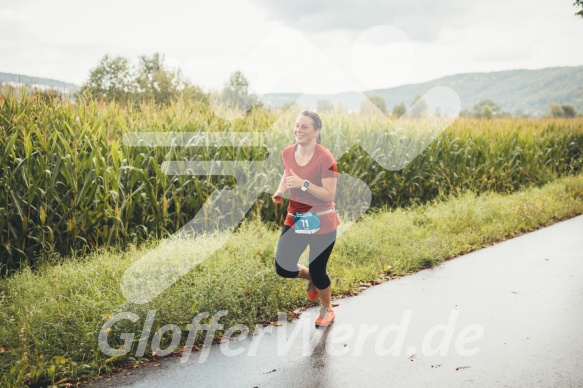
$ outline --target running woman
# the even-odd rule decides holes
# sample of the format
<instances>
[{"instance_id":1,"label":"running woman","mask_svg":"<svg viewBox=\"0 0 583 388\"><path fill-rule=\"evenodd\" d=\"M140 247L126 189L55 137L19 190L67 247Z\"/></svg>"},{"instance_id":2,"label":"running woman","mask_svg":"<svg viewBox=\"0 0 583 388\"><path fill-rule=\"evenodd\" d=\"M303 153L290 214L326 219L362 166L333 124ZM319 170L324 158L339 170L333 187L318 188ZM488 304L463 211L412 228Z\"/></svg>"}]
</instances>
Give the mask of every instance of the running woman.
<instances>
[{"instance_id":1,"label":"running woman","mask_svg":"<svg viewBox=\"0 0 583 388\"><path fill-rule=\"evenodd\" d=\"M321 137L322 121L317 113L305 110L298 117L295 124L294 132L296 143L285 148L282 153L284 172L278 188L272 199L276 205L282 204L284 191L289 190L289 198L288 213L277 246L275 257L276 273L285 278L301 278L307 280L307 298L314 303L319 297L321 301L320 313L315 323L316 327L330 325L336 316L331 305L331 281L326 272L327 263L334 246L340 221L336 212L334 200L336 191L338 172L335 160L331 152L320 144ZM309 244L309 269L298 263L300 256Z\"/></svg>"}]
</instances>

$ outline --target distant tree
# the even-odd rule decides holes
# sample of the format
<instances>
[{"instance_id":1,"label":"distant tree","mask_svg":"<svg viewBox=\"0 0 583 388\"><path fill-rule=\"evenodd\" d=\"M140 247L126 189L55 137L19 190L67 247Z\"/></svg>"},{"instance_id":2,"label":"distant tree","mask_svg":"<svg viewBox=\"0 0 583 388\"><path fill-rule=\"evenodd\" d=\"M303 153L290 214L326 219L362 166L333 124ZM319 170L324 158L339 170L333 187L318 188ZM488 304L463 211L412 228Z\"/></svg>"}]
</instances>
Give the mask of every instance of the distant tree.
<instances>
[{"instance_id":1,"label":"distant tree","mask_svg":"<svg viewBox=\"0 0 583 388\"><path fill-rule=\"evenodd\" d=\"M493 116L493 111L492 107L488 105L484 105L482 108L481 114L480 117L487 119L491 119Z\"/></svg>"},{"instance_id":2,"label":"distant tree","mask_svg":"<svg viewBox=\"0 0 583 388\"><path fill-rule=\"evenodd\" d=\"M139 58L139 64L137 69L130 65L128 59L120 56L113 58L106 54L97 67L90 72L89 79L81 88L81 93L86 96L95 99L107 101L126 101L130 99L135 102L147 100L152 100L160 104L167 104L172 100L181 96L190 99L208 102L208 96L201 88L192 84L182 76L180 69L169 70L164 66L164 56L156 53L150 58L144 55Z\"/></svg>"},{"instance_id":3,"label":"distant tree","mask_svg":"<svg viewBox=\"0 0 583 388\"><path fill-rule=\"evenodd\" d=\"M399 104L395 105L392 111L392 115L397 116L395 117L400 117L406 113L407 109L404 103L402 102Z\"/></svg>"},{"instance_id":4,"label":"distant tree","mask_svg":"<svg viewBox=\"0 0 583 388\"><path fill-rule=\"evenodd\" d=\"M564 111L560 104L552 102L549 105L551 117L564 117Z\"/></svg>"},{"instance_id":5,"label":"distant tree","mask_svg":"<svg viewBox=\"0 0 583 388\"><path fill-rule=\"evenodd\" d=\"M561 105L555 102L551 102L549 105L550 115L553 117L564 117L568 118L575 117L577 116L577 112L575 108L571 105Z\"/></svg>"},{"instance_id":6,"label":"distant tree","mask_svg":"<svg viewBox=\"0 0 583 388\"><path fill-rule=\"evenodd\" d=\"M171 76L165 72L163 67L164 57L159 55L160 54L156 53L149 59L145 54L139 57L138 73L136 79L139 89L139 94L142 99L147 100L153 99L157 102L161 102L168 98L168 93L172 86Z\"/></svg>"},{"instance_id":7,"label":"distant tree","mask_svg":"<svg viewBox=\"0 0 583 388\"><path fill-rule=\"evenodd\" d=\"M333 110L334 108L334 106L330 100L326 99L319 99L317 102L317 111L321 113L324 112L328 112Z\"/></svg>"},{"instance_id":8,"label":"distant tree","mask_svg":"<svg viewBox=\"0 0 583 388\"><path fill-rule=\"evenodd\" d=\"M180 96L203 101L206 101L208 97L200 88L192 84L184 78L180 69L168 69L164 64L164 55L156 53L150 58L144 55L140 56L140 60L136 78L137 90L137 97L141 100L152 100L159 104L167 104L172 100Z\"/></svg>"},{"instance_id":9,"label":"distant tree","mask_svg":"<svg viewBox=\"0 0 583 388\"><path fill-rule=\"evenodd\" d=\"M428 111L428 107L426 102L424 98L420 95L416 95L413 100L410 111L410 116L415 118L422 117L426 116Z\"/></svg>"},{"instance_id":10,"label":"distant tree","mask_svg":"<svg viewBox=\"0 0 583 388\"><path fill-rule=\"evenodd\" d=\"M241 71L237 70L231 74L229 80L225 83L220 95L221 102L227 106L232 107L237 107L248 112L252 110L254 104L256 104L258 100L257 96L249 92L249 82Z\"/></svg>"},{"instance_id":11,"label":"distant tree","mask_svg":"<svg viewBox=\"0 0 583 388\"><path fill-rule=\"evenodd\" d=\"M89 79L82 86L80 92L85 95L89 95L92 98L108 101L119 101L126 100L134 95L136 87L132 69L127 59L120 56L113 58L106 54L100 62L99 65L90 72Z\"/></svg>"},{"instance_id":12,"label":"distant tree","mask_svg":"<svg viewBox=\"0 0 583 388\"><path fill-rule=\"evenodd\" d=\"M376 94L368 96L368 98L379 110L385 114L388 114L386 99L381 95Z\"/></svg>"},{"instance_id":13,"label":"distant tree","mask_svg":"<svg viewBox=\"0 0 583 388\"><path fill-rule=\"evenodd\" d=\"M480 118L485 118L489 119L493 117L506 117L511 115L507 112L503 111L501 107L490 99L486 99L480 101L472 107L472 111L474 116Z\"/></svg>"},{"instance_id":14,"label":"distant tree","mask_svg":"<svg viewBox=\"0 0 583 388\"><path fill-rule=\"evenodd\" d=\"M563 116L569 118L574 117L578 114L577 113L575 109L572 105L562 105L561 107L563 110Z\"/></svg>"},{"instance_id":15,"label":"distant tree","mask_svg":"<svg viewBox=\"0 0 583 388\"><path fill-rule=\"evenodd\" d=\"M208 94L200 87L189 82L185 82L183 88L179 91L180 95L184 97L186 100L197 101L201 102L208 105L209 99Z\"/></svg>"},{"instance_id":16,"label":"distant tree","mask_svg":"<svg viewBox=\"0 0 583 388\"><path fill-rule=\"evenodd\" d=\"M375 94L367 95L365 100L361 103L360 112L366 114L379 110L386 115L388 113L386 103L386 99L381 95Z\"/></svg>"},{"instance_id":17,"label":"distant tree","mask_svg":"<svg viewBox=\"0 0 583 388\"><path fill-rule=\"evenodd\" d=\"M583 0L574 0L576 1L572 4L577 7L581 7L581 10L574 14L583 17Z\"/></svg>"}]
</instances>

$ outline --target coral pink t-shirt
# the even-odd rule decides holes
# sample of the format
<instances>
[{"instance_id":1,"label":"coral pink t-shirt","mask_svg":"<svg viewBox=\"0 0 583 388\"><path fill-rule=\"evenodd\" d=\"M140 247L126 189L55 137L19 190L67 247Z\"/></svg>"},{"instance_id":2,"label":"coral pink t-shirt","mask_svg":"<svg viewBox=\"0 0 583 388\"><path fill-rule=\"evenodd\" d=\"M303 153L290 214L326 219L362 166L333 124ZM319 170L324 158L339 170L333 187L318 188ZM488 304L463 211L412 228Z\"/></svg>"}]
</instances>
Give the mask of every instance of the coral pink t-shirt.
<instances>
[{"instance_id":1,"label":"coral pink t-shirt","mask_svg":"<svg viewBox=\"0 0 583 388\"><path fill-rule=\"evenodd\" d=\"M313 156L305 166L297 165L294 155L296 144L284 148L282 152L282 156L285 172L285 177L291 176L290 167L295 174L315 185L322 186L322 178L338 177L338 171L336 163L331 152L317 143ZM334 202L325 202L306 191L298 189L290 189L290 199L288 207L288 212L308 212L306 211L320 212L331 208L335 206ZM321 225L320 230L315 234L321 234L333 232L340 223L340 221L336 212L332 212L324 215L319 215ZM283 225L294 227L294 217L288 214Z\"/></svg>"}]
</instances>

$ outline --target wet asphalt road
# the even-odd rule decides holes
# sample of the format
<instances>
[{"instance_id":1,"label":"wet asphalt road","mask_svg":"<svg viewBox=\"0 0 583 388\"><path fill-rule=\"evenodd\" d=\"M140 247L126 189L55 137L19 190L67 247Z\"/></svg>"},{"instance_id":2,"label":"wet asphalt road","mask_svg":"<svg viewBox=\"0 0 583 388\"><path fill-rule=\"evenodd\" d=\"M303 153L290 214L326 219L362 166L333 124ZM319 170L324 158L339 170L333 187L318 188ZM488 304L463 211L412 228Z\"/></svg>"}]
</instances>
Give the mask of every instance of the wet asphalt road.
<instances>
[{"instance_id":1,"label":"wet asphalt road","mask_svg":"<svg viewBox=\"0 0 583 388\"><path fill-rule=\"evenodd\" d=\"M336 321L327 330L314 328L317 308L309 309L293 322L282 321L282 326L267 326L261 335L210 347L209 351L193 352L187 362L181 363L181 357L168 357L142 368L131 369L131 376L121 373L91 385L101 387L388 387L583 387L583 216L574 218L466 255L431 269L372 287L354 297L335 300ZM227 355L226 344L231 351L240 355Z\"/></svg>"}]
</instances>

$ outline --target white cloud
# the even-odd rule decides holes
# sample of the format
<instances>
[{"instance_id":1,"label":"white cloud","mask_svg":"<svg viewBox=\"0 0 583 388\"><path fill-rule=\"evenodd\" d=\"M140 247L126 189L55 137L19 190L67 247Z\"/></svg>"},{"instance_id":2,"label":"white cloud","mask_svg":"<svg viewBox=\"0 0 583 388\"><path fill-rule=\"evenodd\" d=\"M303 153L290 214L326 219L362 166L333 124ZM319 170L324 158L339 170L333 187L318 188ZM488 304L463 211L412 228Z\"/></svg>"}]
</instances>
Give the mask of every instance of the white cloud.
<instances>
[{"instance_id":1,"label":"white cloud","mask_svg":"<svg viewBox=\"0 0 583 388\"><path fill-rule=\"evenodd\" d=\"M406 31L413 39L433 40L443 26L450 24L456 24L459 16L465 14L474 7L473 2L454 0L442 0L438 2L431 0L327 0L284 2L276 0L253 0L258 4L266 8L271 16L283 21L291 26L307 32L318 32L330 30L352 30L361 31L379 25L391 25Z\"/></svg>"},{"instance_id":2,"label":"white cloud","mask_svg":"<svg viewBox=\"0 0 583 388\"><path fill-rule=\"evenodd\" d=\"M180 67L192 81L206 88L221 87L231 71L242 68L248 75L256 92L266 92L275 83L281 85L275 91L289 91L293 87L303 88L297 92L335 93L352 89L363 90L424 81L455 73L560 66L583 65L583 51L578 49L583 31L583 20L574 16L575 9L570 3L551 0L526 0L481 2L412 0L323 1L277 2L269 0L220 0L213 2L199 3L176 0L156 1L148 0L104 1L42 0L0 1L0 71L52 78L81 84L105 54L130 57L157 52L165 54L169 65ZM369 56L379 49L380 62L366 66L366 76L362 77L355 71L351 54L360 34L367 29L383 23L399 27L412 41L415 61L395 63L390 78L383 71L391 66L398 46L389 42L359 42ZM286 25L297 28L313 48L300 44L290 36L281 36L268 50L249 58L271 33ZM287 67L304 81L303 86L291 78L279 80ZM335 78L321 68L336 67L342 75Z\"/></svg>"}]
</instances>

